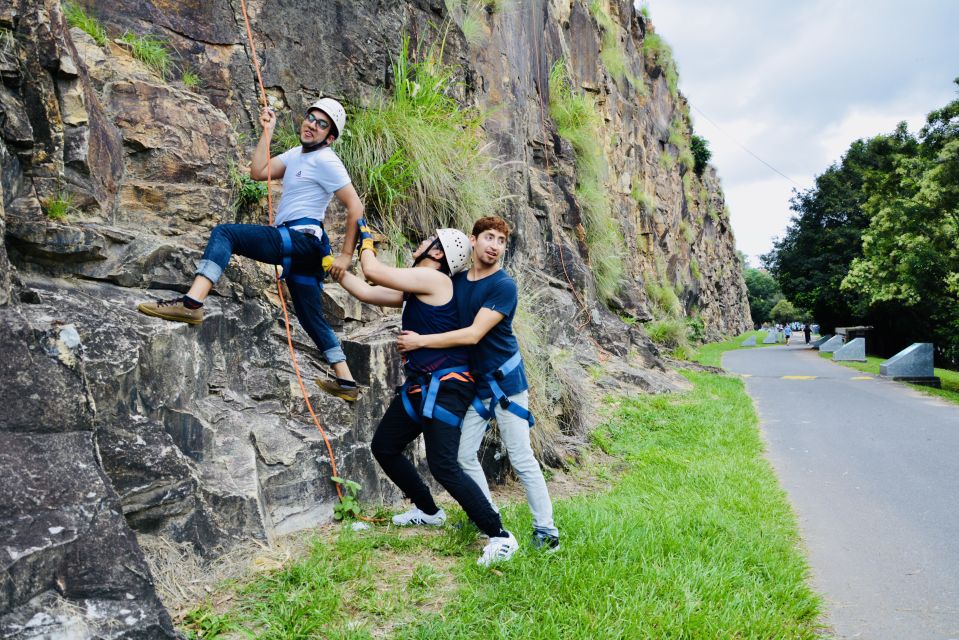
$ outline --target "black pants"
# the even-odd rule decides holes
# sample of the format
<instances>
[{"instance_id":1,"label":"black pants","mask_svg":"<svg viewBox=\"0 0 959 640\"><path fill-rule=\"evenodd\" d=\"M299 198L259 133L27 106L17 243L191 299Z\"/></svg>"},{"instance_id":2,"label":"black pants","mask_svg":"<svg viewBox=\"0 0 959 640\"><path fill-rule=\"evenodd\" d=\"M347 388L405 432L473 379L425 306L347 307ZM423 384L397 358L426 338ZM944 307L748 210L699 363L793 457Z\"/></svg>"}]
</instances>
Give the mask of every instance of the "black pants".
<instances>
[{"instance_id":1,"label":"black pants","mask_svg":"<svg viewBox=\"0 0 959 640\"><path fill-rule=\"evenodd\" d=\"M420 425L406 414L399 392L394 397L378 426L371 444L371 451L385 473L417 507L427 513L435 513L437 508L430 491L412 463L404 454L405 448L422 433L424 440L428 465L433 476L461 506L467 515L483 532L492 537L501 532L502 524L499 515L473 480L463 472L457 461L461 429L431 419L423 420ZM462 419L471 403L475 390L475 385L449 379L441 384L436 403ZM420 394L412 394L413 405L418 408Z\"/></svg>"}]
</instances>

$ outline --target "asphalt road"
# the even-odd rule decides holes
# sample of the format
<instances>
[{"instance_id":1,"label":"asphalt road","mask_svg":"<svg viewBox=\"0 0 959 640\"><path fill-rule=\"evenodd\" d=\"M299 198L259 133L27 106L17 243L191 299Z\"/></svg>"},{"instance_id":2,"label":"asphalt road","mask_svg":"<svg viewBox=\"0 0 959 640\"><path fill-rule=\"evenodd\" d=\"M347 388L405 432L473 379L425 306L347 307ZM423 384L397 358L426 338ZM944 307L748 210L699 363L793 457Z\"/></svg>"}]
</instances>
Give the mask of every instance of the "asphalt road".
<instances>
[{"instance_id":1,"label":"asphalt road","mask_svg":"<svg viewBox=\"0 0 959 640\"><path fill-rule=\"evenodd\" d=\"M723 364L728 371L746 376L746 386L758 409L769 458L795 510L812 569L812 585L826 600L826 622L839 638L897 639L959 639L959 406L921 394L905 384L892 382L829 362L802 345L738 350L724 353Z\"/></svg>"}]
</instances>

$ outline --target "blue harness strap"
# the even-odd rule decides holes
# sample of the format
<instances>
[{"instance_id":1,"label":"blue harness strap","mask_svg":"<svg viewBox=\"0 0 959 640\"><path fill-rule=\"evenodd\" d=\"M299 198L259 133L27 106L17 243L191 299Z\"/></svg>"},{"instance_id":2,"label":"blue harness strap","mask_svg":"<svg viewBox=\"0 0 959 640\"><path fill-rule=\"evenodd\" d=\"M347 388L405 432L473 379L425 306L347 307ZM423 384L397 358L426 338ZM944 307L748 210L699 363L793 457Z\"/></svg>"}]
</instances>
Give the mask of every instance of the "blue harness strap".
<instances>
[{"instance_id":1,"label":"blue harness strap","mask_svg":"<svg viewBox=\"0 0 959 640\"><path fill-rule=\"evenodd\" d=\"M454 377L450 374L468 374L469 369L466 365L439 370L431 373L427 386L419 385L422 396L418 414L409 397L409 390L412 385L413 380L407 380L399 390L405 411L411 420L419 424L425 419L431 419L445 424L452 427L457 428L461 425L462 419L436 403L437 396L444 377Z\"/></svg>"},{"instance_id":2,"label":"blue harness strap","mask_svg":"<svg viewBox=\"0 0 959 640\"><path fill-rule=\"evenodd\" d=\"M282 249L282 256L281 261L282 271L281 280L286 279L299 284L316 285L322 288L322 279L312 275L300 274L296 274L292 273L292 261L293 245L290 233L290 229L299 226L311 225L312 226L324 226L321 221L311 218L299 218L286 223L276 228L280 234Z\"/></svg>"},{"instance_id":3,"label":"blue harness strap","mask_svg":"<svg viewBox=\"0 0 959 640\"><path fill-rule=\"evenodd\" d=\"M535 424L535 419L529 409L511 400L498 383L523 363L521 355L518 351L495 371L485 376L493 395L488 408L479 397L474 397L472 405L477 412L484 420L489 421L495 416L495 405L514 414L521 419L526 420L531 429Z\"/></svg>"}]
</instances>

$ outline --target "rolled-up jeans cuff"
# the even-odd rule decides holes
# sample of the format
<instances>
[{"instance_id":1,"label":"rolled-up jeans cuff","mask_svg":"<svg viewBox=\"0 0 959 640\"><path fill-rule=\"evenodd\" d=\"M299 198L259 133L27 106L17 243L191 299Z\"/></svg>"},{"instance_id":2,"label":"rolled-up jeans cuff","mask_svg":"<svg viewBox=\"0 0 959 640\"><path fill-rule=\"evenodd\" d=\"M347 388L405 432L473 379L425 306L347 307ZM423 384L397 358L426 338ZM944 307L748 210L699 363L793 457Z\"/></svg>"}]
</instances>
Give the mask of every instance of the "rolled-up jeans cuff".
<instances>
[{"instance_id":1,"label":"rolled-up jeans cuff","mask_svg":"<svg viewBox=\"0 0 959 640\"><path fill-rule=\"evenodd\" d=\"M328 363L332 365L346 360L345 354L341 347L338 346L333 348L329 349L324 352L324 355Z\"/></svg>"},{"instance_id":2,"label":"rolled-up jeans cuff","mask_svg":"<svg viewBox=\"0 0 959 640\"><path fill-rule=\"evenodd\" d=\"M197 269L195 275L201 275L209 280L214 284L217 284L223 273L223 269L216 263L208 259L201 259L197 264Z\"/></svg>"}]
</instances>

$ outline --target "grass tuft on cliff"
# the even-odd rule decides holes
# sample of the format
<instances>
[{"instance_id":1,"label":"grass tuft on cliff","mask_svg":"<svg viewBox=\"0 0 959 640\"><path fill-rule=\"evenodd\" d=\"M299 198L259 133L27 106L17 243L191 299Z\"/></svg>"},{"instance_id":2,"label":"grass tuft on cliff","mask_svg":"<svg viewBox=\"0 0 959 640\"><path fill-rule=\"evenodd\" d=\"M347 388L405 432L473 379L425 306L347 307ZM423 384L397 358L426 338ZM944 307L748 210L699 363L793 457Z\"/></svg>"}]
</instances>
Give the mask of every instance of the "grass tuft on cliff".
<instances>
[{"instance_id":1,"label":"grass tuft on cliff","mask_svg":"<svg viewBox=\"0 0 959 640\"><path fill-rule=\"evenodd\" d=\"M327 540L316 540L306 555L231 588L227 597L214 597L186 617L184 626L192 638L254 637L275 639L296 637L435 639L537 638L788 638L806 640L818 638L821 601L806 583L808 568L801 552L795 517L763 453L756 413L740 379L712 374L685 372L694 388L686 393L610 400L608 421L594 432L593 442L610 456L618 471L611 475L608 466L591 466L587 471L604 481L606 489L555 501L555 518L561 530L562 548L554 554L539 554L529 545L530 515L525 502L503 508L504 525L518 536L522 548L510 562L489 570L477 567L476 531L458 510L450 510L459 528L413 533L379 525L360 533L344 528ZM216 603L229 603L230 610L219 609Z\"/></svg>"},{"instance_id":2,"label":"grass tuft on cliff","mask_svg":"<svg viewBox=\"0 0 959 640\"><path fill-rule=\"evenodd\" d=\"M494 161L486 152L481 129L482 116L476 109L460 105L452 94L456 85L456 69L441 62L442 50L433 48L418 54L418 59L413 61L408 38L404 38L402 49L392 62L393 86L392 95L375 100L369 108L356 110L351 114L346 131L335 148L349 171L375 225L391 237L417 237L437 227L471 228L474 220L482 216L495 214L502 209L506 193L503 180L494 175Z\"/></svg>"},{"instance_id":3,"label":"grass tuft on cliff","mask_svg":"<svg viewBox=\"0 0 959 640\"><path fill-rule=\"evenodd\" d=\"M608 171L606 156L601 142L603 122L593 100L587 95L574 91L565 62L560 59L551 70L549 80L549 109L560 136L573 146L576 161L577 179L575 194L582 208L589 258L599 299L606 304L615 295L620 286L624 270L624 243L621 230L612 212L607 188L605 184Z\"/></svg>"},{"instance_id":4,"label":"grass tuft on cliff","mask_svg":"<svg viewBox=\"0 0 959 640\"><path fill-rule=\"evenodd\" d=\"M674 100L678 98L678 71L673 56L671 47L656 33L647 33L643 43L643 52L649 62L662 69L670 94Z\"/></svg>"},{"instance_id":5,"label":"grass tuft on cliff","mask_svg":"<svg viewBox=\"0 0 959 640\"><path fill-rule=\"evenodd\" d=\"M167 79L173 68L173 63L165 40L148 34L140 35L127 31L119 40L129 49L134 58L139 60L165 80Z\"/></svg>"},{"instance_id":6,"label":"grass tuft on cliff","mask_svg":"<svg viewBox=\"0 0 959 640\"><path fill-rule=\"evenodd\" d=\"M637 80L629 69L626 53L620 38L621 30L618 24L614 22L607 12L605 0L592 0L589 5L589 10L600 29L601 39L601 46L600 57L609 74L616 80L626 79L641 95L645 94L645 84Z\"/></svg>"},{"instance_id":7,"label":"grass tuft on cliff","mask_svg":"<svg viewBox=\"0 0 959 640\"><path fill-rule=\"evenodd\" d=\"M101 47L106 46L108 41L108 36L106 30L97 19L89 15L83 7L72 2L64 3L64 12L68 25L72 28L77 28L86 33Z\"/></svg>"}]
</instances>

